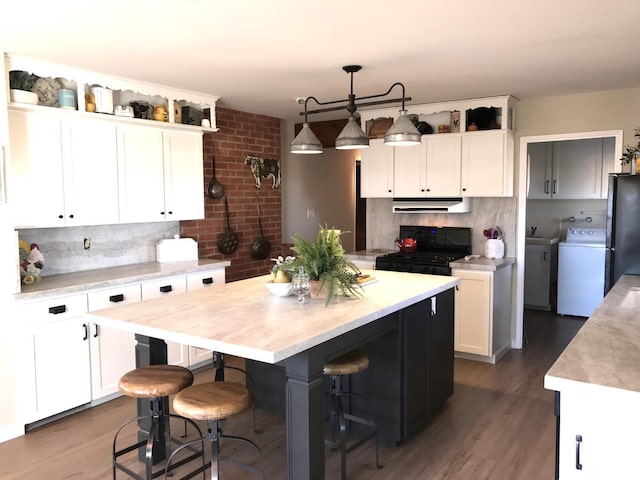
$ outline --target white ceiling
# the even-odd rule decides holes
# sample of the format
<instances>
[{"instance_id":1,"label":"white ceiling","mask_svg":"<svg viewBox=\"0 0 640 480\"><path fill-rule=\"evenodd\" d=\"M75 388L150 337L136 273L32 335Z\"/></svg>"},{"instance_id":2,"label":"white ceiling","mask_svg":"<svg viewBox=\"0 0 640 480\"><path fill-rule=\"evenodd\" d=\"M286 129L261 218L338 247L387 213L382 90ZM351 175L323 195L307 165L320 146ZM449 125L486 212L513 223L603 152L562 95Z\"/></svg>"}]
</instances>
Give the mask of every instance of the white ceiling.
<instances>
[{"instance_id":1,"label":"white ceiling","mask_svg":"<svg viewBox=\"0 0 640 480\"><path fill-rule=\"evenodd\" d=\"M636 0L486 0L405 0L401 2L344 0L72 0L57 2L34 0L4 4L0 24L0 50L90 70L219 96L222 106L297 121L300 107L293 98L314 95L320 102L345 98L349 91L349 77L340 69L345 64L360 64L364 68L353 77L356 97L384 92L395 82L404 82L411 104L509 94L521 99L534 97L640 86L640 2Z\"/></svg>"}]
</instances>

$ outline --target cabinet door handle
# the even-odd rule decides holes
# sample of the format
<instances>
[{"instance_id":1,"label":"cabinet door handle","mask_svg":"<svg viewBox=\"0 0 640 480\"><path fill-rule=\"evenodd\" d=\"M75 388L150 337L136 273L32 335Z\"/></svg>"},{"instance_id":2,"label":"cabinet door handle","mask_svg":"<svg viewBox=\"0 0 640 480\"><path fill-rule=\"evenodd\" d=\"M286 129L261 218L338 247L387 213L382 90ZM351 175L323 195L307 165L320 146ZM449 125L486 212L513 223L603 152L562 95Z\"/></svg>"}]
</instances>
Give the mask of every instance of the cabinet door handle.
<instances>
[{"instance_id":1,"label":"cabinet door handle","mask_svg":"<svg viewBox=\"0 0 640 480\"><path fill-rule=\"evenodd\" d=\"M577 470L582 470L582 465L580 461L580 452L582 440L582 436L580 435L576 435L576 466L575 466Z\"/></svg>"},{"instance_id":2,"label":"cabinet door handle","mask_svg":"<svg viewBox=\"0 0 640 480\"><path fill-rule=\"evenodd\" d=\"M204 285L208 285L213 284L213 279L212 277L202 278L202 282Z\"/></svg>"},{"instance_id":3,"label":"cabinet door handle","mask_svg":"<svg viewBox=\"0 0 640 480\"><path fill-rule=\"evenodd\" d=\"M557 185L557 181L555 178L553 181L553 192L551 193L555 194L557 193L556 190Z\"/></svg>"},{"instance_id":4,"label":"cabinet door handle","mask_svg":"<svg viewBox=\"0 0 640 480\"><path fill-rule=\"evenodd\" d=\"M93 337L96 338L99 336L99 325L95 324L95 331Z\"/></svg>"},{"instance_id":5,"label":"cabinet door handle","mask_svg":"<svg viewBox=\"0 0 640 480\"><path fill-rule=\"evenodd\" d=\"M165 293L171 292L172 290L172 286L170 285L165 285L167 286L162 286L159 288L160 292Z\"/></svg>"},{"instance_id":6,"label":"cabinet door handle","mask_svg":"<svg viewBox=\"0 0 640 480\"><path fill-rule=\"evenodd\" d=\"M50 314L55 314L53 315L64 313L66 312L66 305L60 305L58 306L50 307L48 310Z\"/></svg>"},{"instance_id":7,"label":"cabinet door handle","mask_svg":"<svg viewBox=\"0 0 640 480\"><path fill-rule=\"evenodd\" d=\"M118 294L114 295L111 295L109 298L110 302L116 303L124 301L124 295L122 294Z\"/></svg>"},{"instance_id":8,"label":"cabinet door handle","mask_svg":"<svg viewBox=\"0 0 640 480\"><path fill-rule=\"evenodd\" d=\"M60 219L63 219L64 217L64 215L58 215L59 220Z\"/></svg>"},{"instance_id":9,"label":"cabinet door handle","mask_svg":"<svg viewBox=\"0 0 640 480\"><path fill-rule=\"evenodd\" d=\"M550 193L549 190L550 180L546 179L548 180L545 180L544 191L545 194L549 194Z\"/></svg>"},{"instance_id":10,"label":"cabinet door handle","mask_svg":"<svg viewBox=\"0 0 640 480\"><path fill-rule=\"evenodd\" d=\"M85 322L83 325L84 331L84 336L83 341L86 341L88 338L89 333L88 326Z\"/></svg>"},{"instance_id":11,"label":"cabinet door handle","mask_svg":"<svg viewBox=\"0 0 640 480\"><path fill-rule=\"evenodd\" d=\"M75 217L73 216L75 215L71 214L70 213L69 218L73 219Z\"/></svg>"},{"instance_id":12,"label":"cabinet door handle","mask_svg":"<svg viewBox=\"0 0 640 480\"><path fill-rule=\"evenodd\" d=\"M545 250L543 253L543 261L547 261L547 253Z\"/></svg>"}]
</instances>

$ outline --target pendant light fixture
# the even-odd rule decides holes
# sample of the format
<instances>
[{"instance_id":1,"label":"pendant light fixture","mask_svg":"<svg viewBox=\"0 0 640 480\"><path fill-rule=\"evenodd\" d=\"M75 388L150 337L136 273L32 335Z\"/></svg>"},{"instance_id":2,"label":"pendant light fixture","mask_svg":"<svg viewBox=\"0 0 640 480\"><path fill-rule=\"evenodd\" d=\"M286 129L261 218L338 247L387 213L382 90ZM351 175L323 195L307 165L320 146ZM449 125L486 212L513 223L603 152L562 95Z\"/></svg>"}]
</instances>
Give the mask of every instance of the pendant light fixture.
<instances>
[{"instance_id":1,"label":"pendant light fixture","mask_svg":"<svg viewBox=\"0 0 640 480\"><path fill-rule=\"evenodd\" d=\"M302 129L290 145L291 153L309 154L322 153L322 145L311 129L308 120L308 115L346 109L350 114L346 125L336 139L335 149L360 149L369 147L369 139L357 122L354 115L358 107L379 105L398 102L402 103L399 117L386 133L384 141L385 145L398 146L416 145L421 143L421 135L409 117L405 108L405 101L410 101L412 97L405 97L405 88L403 84L398 82L393 84L385 93L357 98L353 92L353 75L362 68L358 65L347 65L342 68L350 77L350 93L347 99L321 102L312 96L306 97L304 104L304 112L299 113L305 117ZM363 102L361 101L387 96L395 86L399 86L403 89L401 98ZM309 111L307 106L310 99L320 106L325 105L341 104L343 105L330 107Z\"/></svg>"}]
</instances>

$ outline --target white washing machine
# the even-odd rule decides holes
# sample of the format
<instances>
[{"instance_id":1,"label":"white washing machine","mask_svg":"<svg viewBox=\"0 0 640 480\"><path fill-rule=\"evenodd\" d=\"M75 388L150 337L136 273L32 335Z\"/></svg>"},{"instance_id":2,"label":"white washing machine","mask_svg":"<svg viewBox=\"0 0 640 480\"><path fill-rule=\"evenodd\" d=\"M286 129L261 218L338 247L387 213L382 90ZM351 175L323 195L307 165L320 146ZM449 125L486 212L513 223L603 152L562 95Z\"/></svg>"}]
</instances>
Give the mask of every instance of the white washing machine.
<instances>
[{"instance_id":1,"label":"white washing machine","mask_svg":"<svg viewBox=\"0 0 640 480\"><path fill-rule=\"evenodd\" d=\"M606 228L578 228L572 227L567 230L566 240L559 243L558 254L558 283L557 310L558 314L589 317L601 302L604 296L604 290L606 238Z\"/></svg>"}]
</instances>

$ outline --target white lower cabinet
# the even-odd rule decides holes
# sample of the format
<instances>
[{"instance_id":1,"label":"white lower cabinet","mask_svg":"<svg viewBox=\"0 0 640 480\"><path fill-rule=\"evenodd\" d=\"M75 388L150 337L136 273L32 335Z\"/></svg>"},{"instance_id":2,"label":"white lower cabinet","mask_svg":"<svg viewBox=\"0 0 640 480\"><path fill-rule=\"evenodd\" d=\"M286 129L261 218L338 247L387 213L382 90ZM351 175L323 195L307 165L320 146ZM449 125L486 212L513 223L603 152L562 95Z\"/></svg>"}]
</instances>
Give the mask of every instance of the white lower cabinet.
<instances>
[{"instance_id":1,"label":"white lower cabinet","mask_svg":"<svg viewBox=\"0 0 640 480\"><path fill-rule=\"evenodd\" d=\"M93 290L79 294L21 303L18 308L25 325L23 338L24 368L21 399L25 424L29 424L83 405L100 403L119 395L118 382L122 375L135 367L135 334L90 323L84 313L110 308L192 290L217 286L225 283L225 268L218 268L191 274L168 277L143 283L127 284L107 289ZM187 367L203 365L212 361L212 353L207 350L167 341L169 363Z\"/></svg>"},{"instance_id":2,"label":"white lower cabinet","mask_svg":"<svg viewBox=\"0 0 640 480\"><path fill-rule=\"evenodd\" d=\"M461 356L495 363L510 347L511 305L511 266L506 266L493 271L485 271L465 269L452 269L452 276L461 278L461 284L456 288L455 297L455 314L454 351Z\"/></svg>"},{"instance_id":3,"label":"white lower cabinet","mask_svg":"<svg viewBox=\"0 0 640 480\"><path fill-rule=\"evenodd\" d=\"M161 279L156 281L146 282L142 284L142 299L143 301L162 297L179 293L183 293L187 291L187 284L185 275ZM187 367L189 366L189 350L188 346L173 342L167 342L167 355L169 364Z\"/></svg>"},{"instance_id":4,"label":"white lower cabinet","mask_svg":"<svg viewBox=\"0 0 640 480\"><path fill-rule=\"evenodd\" d=\"M638 408L640 401L640 394L619 389L596 387L577 384L560 392L559 478L562 480L583 479L597 480L602 479L628 479L640 477L640 473L637 463L637 433L640 429L640 412Z\"/></svg>"},{"instance_id":5,"label":"white lower cabinet","mask_svg":"<svg viewBox=\"0 0 640 480\"><path fill-rule=\"evenodd\" d=\"M187 275L187 291L191 291L206 288L211 288L225 283L225 269L217 269L219 270L204 272L200 272L193 274ZM193 346L189 346L189 366L191 367L203 365L212 361L212 351Z\"/></svg>"},{"instance_id":6,"label":"white lower cabinet","mask_svg":"<svg viewBox=\"0 0 640 480\"><path fill-rule=\"evenodd\" d=\"M24 423L31 423L90 402L91 394L89 325L83 316L87 311L86 294L60 297L23 305L21 315L30 326L26 328L24 351L25 352L24 399L22 403L24 415Z\"/></svg>"},{"instance_id":7,"label":"white lower cabinet","mask_svg":"<svg viewBox=\"0 0 640 480\"><path fill-rule=\"evenodd\" d=\"M135 334L91 323L90 329L92 399L95 401L118 393L118 383L123 374L135 368ZM88 292L88 301L89 311L92 311L141 302L141 289L139 284L135 284L97 291Z\"/></svg>"}]
</instances>

